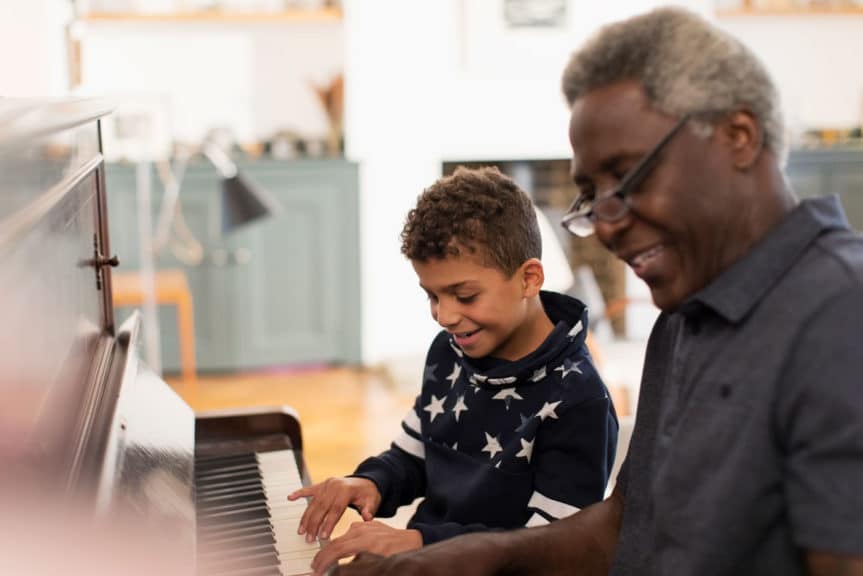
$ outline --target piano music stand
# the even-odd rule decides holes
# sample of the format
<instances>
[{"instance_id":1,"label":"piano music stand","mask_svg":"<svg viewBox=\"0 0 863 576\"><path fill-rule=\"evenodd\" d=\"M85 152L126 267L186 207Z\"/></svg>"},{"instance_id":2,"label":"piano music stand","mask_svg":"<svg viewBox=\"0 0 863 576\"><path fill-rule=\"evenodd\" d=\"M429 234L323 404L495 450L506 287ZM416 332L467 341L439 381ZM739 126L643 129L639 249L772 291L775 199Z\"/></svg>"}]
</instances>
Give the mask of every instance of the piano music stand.
<instances>
[{"instance_id":1,"label":"piano music stand","mask_svg":"<svg viewBox=\"0 0 863 576\"><path fill-rule=\"evenodd\" d=\"M183 271L177 269L155 270L154 279L156 304L171 304L176 306L180 355L181 376L186 385L193 385L196 380L195 344L192 299L186 276ZM134 272L119 273L115 271L112 275L113 301L115 307L139 306L144 302L145 296L140 273Z\"/></svg>"}]
</instances>

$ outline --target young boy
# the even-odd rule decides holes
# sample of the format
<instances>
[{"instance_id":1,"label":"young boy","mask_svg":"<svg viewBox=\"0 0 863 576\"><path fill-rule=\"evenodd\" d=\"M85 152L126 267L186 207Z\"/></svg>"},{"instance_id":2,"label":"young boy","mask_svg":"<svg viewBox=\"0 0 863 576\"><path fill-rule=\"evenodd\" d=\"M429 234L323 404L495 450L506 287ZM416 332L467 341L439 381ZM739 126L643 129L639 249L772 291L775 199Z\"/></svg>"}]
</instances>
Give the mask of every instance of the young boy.
<instances>
[{"instance_id":1,"label":"young boy","mask_svg":"<svg viewBox=\"0 0 863 576\"><path fill-rule=\"evenodd\" d=\"M345 535L330 542L311 564L317 573L341 558L364 550L389 555L469 532L539 525L565 516L602 499L617 444L617 420L606 389L592 363L585 344L587 313L584 304L568 296L542 291L541 239L531 199L495 168L469 170L462 168L425 190L409 215L401 235L403 254L410 260L430 301L431 315L443 328L429 348L421 392L389 451L362 462L351 477L333 478L294 493L288 498L313 497L297 529L309 539L328 536L347 506L355 507L366 522L353 524ZM371 518L392 516L398 507L424 496L406 531L391 528Z\"/></svg>"}]
</instances>

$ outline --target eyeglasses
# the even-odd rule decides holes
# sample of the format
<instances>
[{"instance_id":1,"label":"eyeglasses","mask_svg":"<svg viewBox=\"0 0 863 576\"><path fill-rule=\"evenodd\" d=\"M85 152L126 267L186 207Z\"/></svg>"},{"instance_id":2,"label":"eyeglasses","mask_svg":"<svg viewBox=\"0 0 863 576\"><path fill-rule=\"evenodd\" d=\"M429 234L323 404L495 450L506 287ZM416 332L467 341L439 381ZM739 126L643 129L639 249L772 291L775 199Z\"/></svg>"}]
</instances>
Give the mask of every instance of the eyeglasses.
<instances>
[{"instance_id":1,"label":"eyeglasses","mask_svg":"<svg viewBox=\"0 0 863 576\"><path fill-rule=\"evenodd\" d=\"M630 210L629 196L650 173L655 166L661 152L686 123L690 116L684 115L675 125L659 142L656 146L639 161L637 165L622 178L617 187L605 194L591 197L583 195L578 196L562 218L561 225L570 232L580 237L590 237L595 231L595 222L598 220L606 222L614 222L624 217Z\"/></svg>"}]
</instances>

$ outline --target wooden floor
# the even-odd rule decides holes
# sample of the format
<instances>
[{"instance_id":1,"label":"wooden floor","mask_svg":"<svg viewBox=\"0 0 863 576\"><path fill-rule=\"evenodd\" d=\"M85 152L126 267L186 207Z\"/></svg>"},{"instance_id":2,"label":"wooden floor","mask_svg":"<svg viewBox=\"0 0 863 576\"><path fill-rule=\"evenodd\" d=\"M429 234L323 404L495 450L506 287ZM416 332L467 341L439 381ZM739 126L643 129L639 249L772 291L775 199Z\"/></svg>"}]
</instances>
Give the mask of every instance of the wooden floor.
<instances>
[{"instance_id":1,"label":"wooden floor","mask_svg":"<svg viewBox=\"0 0 863 576\"><path fill-rule=\"evenodd\" d=\"M194 386L187 386L177 379L167 379L171 385L195 411L241 407L289 405L299 413L303 438L305 461L314 481L350 473L360 461L387 448L400 429L400 422L413 403L414 394L399 389L378 373L346 368L325 368L302 371L212 376L199 376ZM333 533L339 534L360 517L350 510ZM394 523L398 525L405 518L400 514Z\"/></svg>"}]
</instances>

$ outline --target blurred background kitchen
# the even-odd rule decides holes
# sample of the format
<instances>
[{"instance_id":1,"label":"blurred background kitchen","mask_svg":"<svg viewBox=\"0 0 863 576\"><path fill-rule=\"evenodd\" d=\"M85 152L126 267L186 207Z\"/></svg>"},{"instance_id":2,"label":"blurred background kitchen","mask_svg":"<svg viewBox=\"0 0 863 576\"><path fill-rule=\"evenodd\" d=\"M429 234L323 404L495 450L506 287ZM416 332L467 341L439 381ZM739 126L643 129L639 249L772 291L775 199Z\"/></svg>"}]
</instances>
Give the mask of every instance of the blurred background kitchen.
<instances>
[{"instance_id":1,"label":"blurred background kitchen","mask_svg":"<svg viewBox=\"0 0 863 576\"><path fill-rule=\"evenodd\" d=\"M306 461L314 479L348 473L360 459L387 446L419 386L424 352L437 329L411 267L398 250L403 218L423 188L460 164L497 164L529 191L552 224L546 244L556 241L565 258L549 263L558 288L579 296L591 306L597 359L622 416L634 413L644 343L656 313L642 284L591 239L568 238L555 224L577 191L568 183L567 111L558 89L559 77L570 52L601 24L660 5L661 1L493 0L4 0L0 6L0 87L1 97L109 96L117 108L103 126L112 245L122 264L115 272L114 295L118 316L143 308L147 359L196 410L289 404L298 410L303 428ZM863 228L863 66L863 0L687 0L677 2L716 21L760 54L781 89L791 145L787 172L799 196L839 193L854 227Z\"/></svg>"}]
</instances>

